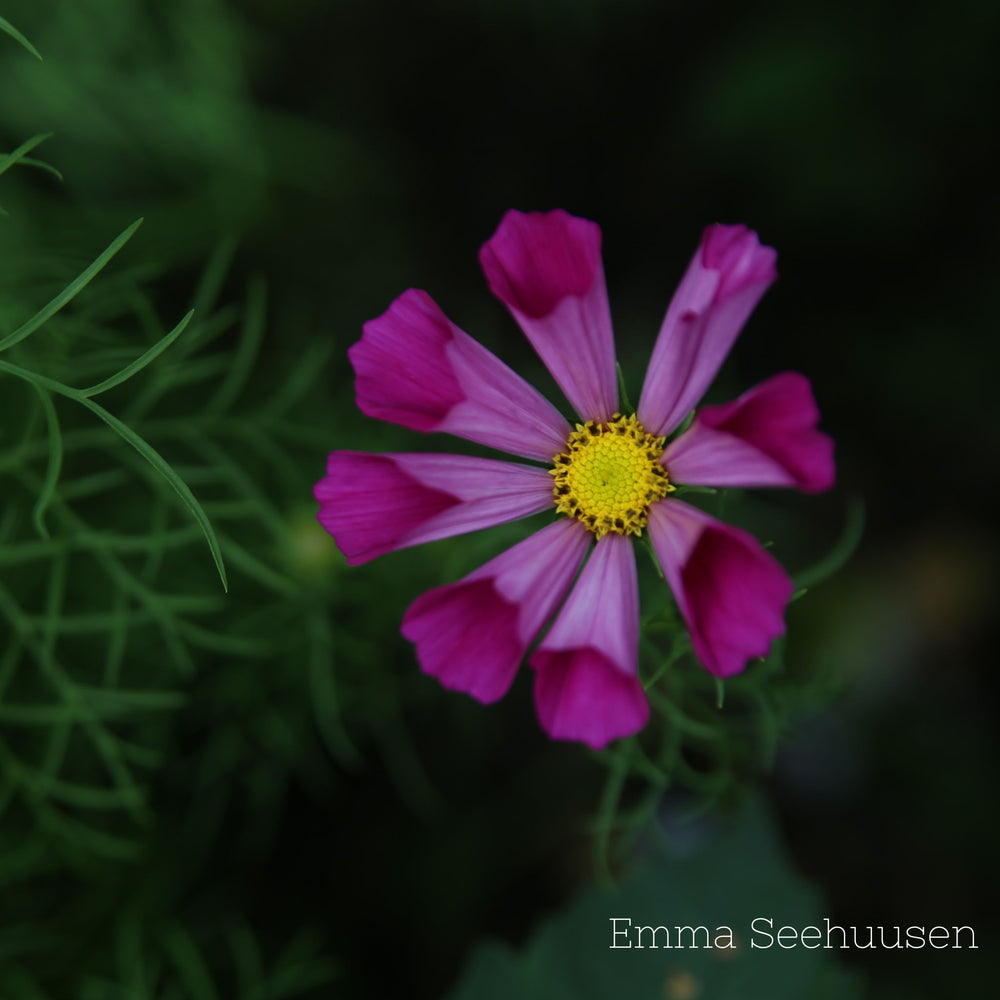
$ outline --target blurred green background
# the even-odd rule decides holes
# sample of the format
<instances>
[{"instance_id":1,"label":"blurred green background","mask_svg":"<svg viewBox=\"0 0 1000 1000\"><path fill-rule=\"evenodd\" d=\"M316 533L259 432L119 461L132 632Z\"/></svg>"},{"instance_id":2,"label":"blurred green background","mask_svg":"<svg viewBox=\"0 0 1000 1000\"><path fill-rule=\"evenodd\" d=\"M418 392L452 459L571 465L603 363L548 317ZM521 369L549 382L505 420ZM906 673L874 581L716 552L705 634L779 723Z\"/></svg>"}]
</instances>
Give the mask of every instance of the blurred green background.
<instances>
[{"instance_id":1,"label":"blurred green background","mask_svg":"<svg viewBox=\"0 0 1000 1000\"><path fill-rule=\"evenodd\" d=\"M6 0L0 14L38 48L42 61L0 32L0 151L49 133L28 158L7 166L0 191L0 340L37 312L140 216L146 220L91 284L2 359L70 387L95 386L150 348L195 309L175 343L134 377L92 399L170 463L212 521L229 576L227 596L193 515L159 472L91 407L0 369L0 998L487 996L709 998L981 996L996 973L994 637L998 423L994 417L998 197L991 155L1000 8L984 2L896 5L489 0L416 3L288 0ZM331 449L420 450L451 446L367 420L355 409L346 349L405 287L426 288L452 319L558 400L556 390L480 276L475 253L507 209L562 208L599 221L620 359L634 397L665 306L707 222L746 222L779 251L780 280L764 299L710 393L722 400L785 368L808 374L838 450L839 485L829 496L733 495L727 513L765 538L794 573L835 546L854 497L867 508L864 540L847 566L792 606L782 660L727 700L722 764L694 739L677 750L687 769L666 790L625 756L548 743L537 730L526 676L502 704L485 709L421 676L397 622L417 593L461 575L524 533L520 525L348 568L315 522L311 490ZM738 922L747 914L860 925L975 925L980 950L801 955L739 956L730 964L698 951L609 956L607 918L624 906L655 922ZM692 677L683 696L712 715L715 691Z\"/></svg>"}]
</instances>

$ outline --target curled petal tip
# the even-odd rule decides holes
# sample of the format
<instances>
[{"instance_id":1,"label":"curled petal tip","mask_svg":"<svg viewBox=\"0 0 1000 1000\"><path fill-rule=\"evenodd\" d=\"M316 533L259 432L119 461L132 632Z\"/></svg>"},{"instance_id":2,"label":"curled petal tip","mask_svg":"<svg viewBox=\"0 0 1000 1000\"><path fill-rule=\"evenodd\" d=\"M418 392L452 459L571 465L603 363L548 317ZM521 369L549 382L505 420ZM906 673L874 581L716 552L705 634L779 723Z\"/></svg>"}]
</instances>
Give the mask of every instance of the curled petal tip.
<instances>
[{"instance_id":1,"label":"curled petal tip","mask_svg":"<svg viewBox=\"0 0 1000 1000\"><path fill-rule=\"evenodd\" d=\"M753 284L769 284L777 278L776 264L777 252L772 248L761 243L757 233L742 225L715 224L706 228L702 237L701 251L703 263L706 268L719 272L721 278L716 297L723 298Z\"/></svg>"},{"instance_id":2,"label":"curled petal tip","mask_svg":"<svg viewBox=\"0 0 1000 1000\"><path fill-rule=\"evenodd\" d=\"M715 676L726 677L742 672L750 659L766 656L773 640L785 633L784 612L793 592L793 584L779 563L748 533L719 521L679 500L670 500L653 506L649 522L650 538L691 636L693 649L705 668Z\"/></svg>"},{"instance_id":3,"label":"curled petal tip","mask_svg":"<svg viewBox=\"0 0 1000 1000\"><path fill-rule=\"evenodd\" d=\"M617 387L612 327L601 255L601 230L595 223L558 210L546 213L507 212L494 235L480 249L480 261L491 291L506 305L578 414L585 419L608 420L617 407Z\"/></svg>"},{"instance_id":4,"label":"curled petal tip","mask_svg":"<svg viewBox=\"0 0 1000 1000\"><path fill-rule=\"evenodd\" d=\"M833 440L816 428L820 415L808 378L798 373L786 372L770 378L729 403L704 407L699 410L691 427L668 447L663 460L673 480L681 484L716 487L796 487L808 493L822 492L832 487L835 477Z\"/></svg>"},{"instance_id":5,"label":"curled petal tip","mask_svg":"<svg viewBox=\"0 0 1000 1000\"><path fill-rule=\"evenodd\" d=\"M698 402L714 378L759 299L776 276L776 251L760 244L757 234L741 225L718 225L706 227L701 241L669 305L651 357L639 405L639 416L646 427L659 436L671 433Z\"/></svg>"},{"instance_id":6,"label":"curled petal tip","mask_svg":"<svg viewBox=\"0 0 1000 1000\"><path fill-rule=\"evenodd\" d=\"M364 324L362 339L347 351L356 373L356 402L364 414L422 432L444 431L498 449L534 459L546 460L559 450L568 430L565 420L543 396L482 345L455 326L426 293L412 288L396 299L384 314Z\"/></svg>"},{"instance_id":7,"label":"curled petal tip","mask_svg":"<svg viewBox=\"0 0 1000 1000\"><path fill-rule=\"evenodd\" d=\"M572 216L563 210L557 209L545 213L511 210L506 213L496 231L480 250L480 261L491 291L504 303L529 318L536 319L546 316L566 297L581 297L588 292L601 270L601 232L596 223Z\"/></svg>"}]
</instances>

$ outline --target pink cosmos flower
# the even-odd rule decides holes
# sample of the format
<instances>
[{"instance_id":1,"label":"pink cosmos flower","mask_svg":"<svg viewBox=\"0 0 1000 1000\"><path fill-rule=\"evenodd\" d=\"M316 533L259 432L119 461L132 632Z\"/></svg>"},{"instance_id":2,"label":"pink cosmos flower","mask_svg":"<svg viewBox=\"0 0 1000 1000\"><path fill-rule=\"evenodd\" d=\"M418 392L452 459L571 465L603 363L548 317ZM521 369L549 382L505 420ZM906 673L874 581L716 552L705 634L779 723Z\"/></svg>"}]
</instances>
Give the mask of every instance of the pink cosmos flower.
<instances>
[{"instance_id":1,"label":"pink cosmos flower","mask_svg":"<svg viewBox=\"0 0 1000 1000\"><path fill-rule=\"evenodd\" d=\"M648 533L701 664L718 678L737 674L784 632L784 611L794 589L787 574L753 537L671 496L677 485L791 487L814 493L828 489L834 480L833 442L816 428L819 416L808 380L795 372L776 375L729 403L701 408L685 432L666 443L709 386L753 308L775 278L776 253L744 226L708 226L671 302L656 340L636 414L619 414L613 335L597 225L559 210L543 214L509 211L479 255L490 289L507 306L581 419L572 427L554 406L483 346L452 324L426 293L409 289L365 329L348 353L356 374L357 405L365 414L423 432L443 431L529 460L534 464L448 454L380 454L336 450L315 490L320 519L352 566L396 550L553 510L558 519L463 578L419 596L406 612L401 626L426 674L487 704L506 693L524 656L551 621L530 657L538 717L549 736L600 747L643 728L650 710L638 672L639 600L632 537Z\"/></svg>"}]
</instances>

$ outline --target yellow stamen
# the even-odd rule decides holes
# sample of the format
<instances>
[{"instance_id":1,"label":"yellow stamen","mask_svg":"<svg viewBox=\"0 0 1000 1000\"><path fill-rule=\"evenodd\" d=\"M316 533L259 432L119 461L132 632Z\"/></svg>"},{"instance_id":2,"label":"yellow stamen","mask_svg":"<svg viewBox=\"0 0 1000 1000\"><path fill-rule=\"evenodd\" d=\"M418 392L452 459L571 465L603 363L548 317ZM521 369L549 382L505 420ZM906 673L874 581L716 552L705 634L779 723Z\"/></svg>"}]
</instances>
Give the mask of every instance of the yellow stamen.
<instances>
[{"instance_id":1,"label":"yellow stamen","mask_svg":"<svg viewBox=\"0 0 1000 1000\"><path fill-rule=\"evenodd\" d=\"M625 416L614 414L610 422L578 424L568 439L566 451L556 456L549 474L554 477L554 494L557 511L579 519L599 538L610 532L639 536L647 523L649 506L675 489L660 461L666 439L648 434L635 415Z\"/></svg>"}]
</instances>

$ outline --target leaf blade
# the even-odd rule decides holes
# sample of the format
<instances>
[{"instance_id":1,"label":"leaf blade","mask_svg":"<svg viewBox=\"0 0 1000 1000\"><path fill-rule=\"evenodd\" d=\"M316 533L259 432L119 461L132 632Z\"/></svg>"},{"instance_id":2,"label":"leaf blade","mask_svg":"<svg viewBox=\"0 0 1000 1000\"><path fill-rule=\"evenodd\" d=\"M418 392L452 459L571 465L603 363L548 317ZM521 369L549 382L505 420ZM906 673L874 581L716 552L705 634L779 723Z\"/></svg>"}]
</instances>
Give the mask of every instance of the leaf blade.
<instances>
[{"instance_id":1,"label":"leaf blade","mask_svg":"<svg viewBox=\"0 0 1000 1000\"><path fill-rule=\"evenodd\" d=\"M4 173L11 167L20 161L24 160L27 154L43 142L52 136L53 133L39 133L25 141L11 153L0 156L0 176Z\"/></svg>"},{"instance_id":2,"label":"leaf blade","mask_svg":"<svg viewBox=\"0 0 1000 1000\"><path fill-rule=\"evenodd\" d=\"M8 21L0 15L0 30L10 36L40 61L42 61L42 56L32 43L17 29Z\"/></svg>"},{"instance_id":3,"label":"leaf blade","mask_svg":"<svg viewBox=\"0 0 1000 1000\"><path fill-rule=\"evenodd\" d=\"M110 261L128 241L143 222L141 217L127 227L93 262L38 312L5 337L0 340L0 351L4 351L20 342L33 333L77 295Z\"/></svg>"},{"instance_id":4,"label":"leaf blade","mask_svg":"<svg viewBox=\"0 0 1000 1000\"><path fill-rule=\"evenodd\" d=\"M92 400L82 395L77 399L136 450L171 486L194 517L205 537L224 588L228 592L228 581L219 541L205 512L187 485L160 454L138 434L111 413Z\"/></svg>"},{"instance_id":5,"label":"leaf blade","mask_svg":"<svg viewBox=\"0 0 1000 1000\"><path fill-rule=\"evenodd\" d=\"M44 521L45 513L54 496L62 465L63 455L63 447L62 436L58 418L50 393L38 383L33 383L41 401L47 424L49 444L49 459L42 487L32 510L32 519L38 534L47 541L50 536Z\"/></svg>"},{"instance_id":6,"label":"leaf blade","mask_svg":"<svg viewBox=\"0 0 1000 1000\"><path fill-rule=\"evenodd\" d=\"M93 413L139 453L167 482L174 490L193 515L207 541L225 590L228 592L228 580L223 560L220 543L204 510L187 485L164 458L147 442L127 425L104 408L75 389L55 380L0 359L0 369L36 385L43 386L51 391L75 400Z\"/></svg>"},{"instance_id":7,"label":"leaf blade","mask_svg":"<svg viewBox=\"0 0 1000 1000\"><path fill-rule=\"evenodd\" d=\"M178 324L138 358L113 375L94 385L78 391L85 397L90 397L98 395L126 381L147 366L169 348L186 328L195 313L192 308L181 320Z\"/></svg>"}]
</instances>

